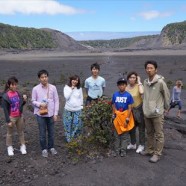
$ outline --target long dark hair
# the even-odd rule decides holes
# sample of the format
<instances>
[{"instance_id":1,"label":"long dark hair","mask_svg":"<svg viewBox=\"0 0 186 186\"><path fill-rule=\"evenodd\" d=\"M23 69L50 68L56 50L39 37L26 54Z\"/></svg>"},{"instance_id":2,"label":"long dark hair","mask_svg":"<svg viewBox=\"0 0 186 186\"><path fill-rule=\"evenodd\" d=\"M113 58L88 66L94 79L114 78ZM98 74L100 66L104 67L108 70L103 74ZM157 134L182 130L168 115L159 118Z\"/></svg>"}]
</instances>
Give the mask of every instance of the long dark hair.
<instances>
[{"instance_id":1,"label":"long dark hair","mask_svg":"<svg viewBox=\"0 0 186 186\"><path fill-rule=\"evenodd\" d=\"M72 86L72 82L71 84L72 80L78 80L77 87L78 90L81 86L80 81L80 79L78 75L74 75L74 76L69 77L69 81L68 86L72 87L70 86Z\"/></svg>"},{"instance_id":2,"label":"long dark hair","mask_svg":"<svg viewBox=\"0 0 186 186\"><path fill-rule=\"evenodd\" d=\"M18 83L18 79L14 76L13 76L11 77L10 77L5 85L4 92L7 92L9 89L11 84L14 85L12 84L17 84Z\"/></svg>"}]
</instances>

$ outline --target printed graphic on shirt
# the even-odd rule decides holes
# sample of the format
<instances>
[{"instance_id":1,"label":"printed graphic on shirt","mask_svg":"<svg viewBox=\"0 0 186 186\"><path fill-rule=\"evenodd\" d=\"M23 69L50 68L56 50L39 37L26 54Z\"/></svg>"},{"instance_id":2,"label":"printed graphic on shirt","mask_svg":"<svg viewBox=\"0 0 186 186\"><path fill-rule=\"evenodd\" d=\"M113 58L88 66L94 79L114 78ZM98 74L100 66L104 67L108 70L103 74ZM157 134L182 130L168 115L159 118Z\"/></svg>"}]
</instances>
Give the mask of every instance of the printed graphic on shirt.
<instances>
[{"instance_id":1,"label":"printed graphic on shirt","mask_svg":"<svg viewBox=\"0 0 186 186\"><path fill-rule=\"evenodd\" d=\"M118 110L122 112L126 110L127 110L129 105L133 104L133 102L134 102L131 94L127 92L122 93L118 92L117 92L113 95L112 100L112 104L114 104L117 111Z\"/></svg>"},{"instance_id":2,"label":"printed graphic on shirt","mask_svg":"<svg viewBox=\"0 0 186 186\"><path fill-rule=\"evenodd\" d=\"M17 93L18 92L14 92L12 93L8 92L8 96L10 100L10 104L11 102L10 107L10 116L15 117L20 116L20 110L19 112L20 104L20 99Z\"/></svg>"},{"instance_id":3,"label":"printed graphic on shirt","mask_svg":"<svg viewBox=\"0 0 186 186\"><path fill-rule=\"evenodd\" d=\"M100 90L100 86L95 83L92 88L94 90Z\"/></svg>"},{"instance_id":4,"label":"printed graphic on shirt","mask_svg":"<svg viewBox=\"0 0 186 186\"><path fill-rule=\"evenodd\" d=\"M119 103L126 103L127 101L127 97L116 97L116 101L114 102Z\"/></svg>"}]
</instances>

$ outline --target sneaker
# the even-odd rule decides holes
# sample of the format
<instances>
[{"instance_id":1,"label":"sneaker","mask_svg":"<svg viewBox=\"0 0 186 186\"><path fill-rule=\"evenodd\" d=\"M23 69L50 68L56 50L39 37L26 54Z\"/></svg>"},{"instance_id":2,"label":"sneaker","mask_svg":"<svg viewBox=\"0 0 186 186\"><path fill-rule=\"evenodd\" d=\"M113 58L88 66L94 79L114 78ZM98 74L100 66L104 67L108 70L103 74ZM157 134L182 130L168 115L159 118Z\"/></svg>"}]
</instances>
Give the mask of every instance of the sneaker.
<instances>
[{"instance_id":1,"label":"sneaker","mask_svg":"<svg viewBox=\"0 0 186 186\"><path fill-rule=\"evenodd\" d=\"M152 156L153 154L146 151L142 151L138 153L141 155L146 156Z\"/></svg>"},{"instance_id":2,"label":"sneaker","mask_svg":"<svg viewBox=\"0 0 186 186\"><path fill-rule=\"evenodd\" d=\"M136 148L136 144L132 145L131 142L127 147L128 150L131 149L135 150Z\"/></svg>"},{"instance_id":3,"label":"sneaker","mask_svg":"<svg viewBox=\"0 0 186 186\"><path fill-rule=\"evenodd\" d=\"M51 148L50 151L52 155L56 155L57 153L58 152L54 149L56 148Z\"/></svg>"},{"instance_id":4,"label":"sneaker","mask_svg":"<svg viewBox=\"0 0 186 186\"><path fill-rule=\"evenodd\" d=\"M144 145L139 145L136 151L136 153L141 153L139 152L144 151Z\"/></svg>"},{"instance_id":5,"label":"sneaker","mask_svg":"<svg viewBox=\"0 0 186 186\"><path fill-rule=\"evenodd\" d=\"M119 155L119 151L112 151L112 155L113 157L117 157Z\"/></svg>"},{"instance_id":6,"label":"sneaker","mask_svg":"<svg viewBox=\"0 0 186 186\"><path fill-rule=\"evenodd\" d=\"M12 146L8 146L7 148L8 154L8 156L14 156L14 150Z\"/></svg>"},{"instance_id":7,"label":"sneaker","mask_svg":"<svg viewBox=\"0 0 186 186\"><path fill-rule=\"evenodd\" d=\"M154 154L149 160L149 162L154 163L158 162L160 158L159 156Z\"/></svg>"},{"instance_id":8,"label":"sneaker","mask_svg":"<svg viewBox=\"0 0 186 186\"><path fill-rule=\"evenodd\" d=\"M48 157L48 152L45 148L43 151L42 149L42 156L46 158Z\"/></svg>"},{"instance_id":9,"label":"sneaker","mask_svg":"<svg viewBox=\"0 0 186 186\"><path fill-rule=\"evenodd\" d=\"M126 151L125 150L121 150L120 155L121 157L125 157L126 155Z\"/></svg>"},{"instance_id":10,"label":"sneaker","mask_svg":"<svg viewBox=\"0 0 186 186\"><path fill-rule=\"evenodd\" d=\"M25 155L23 154L27 154L26 147L24 144L23 145L22 144L20 148L21 154Z\"/></svg>"}]
</instances>

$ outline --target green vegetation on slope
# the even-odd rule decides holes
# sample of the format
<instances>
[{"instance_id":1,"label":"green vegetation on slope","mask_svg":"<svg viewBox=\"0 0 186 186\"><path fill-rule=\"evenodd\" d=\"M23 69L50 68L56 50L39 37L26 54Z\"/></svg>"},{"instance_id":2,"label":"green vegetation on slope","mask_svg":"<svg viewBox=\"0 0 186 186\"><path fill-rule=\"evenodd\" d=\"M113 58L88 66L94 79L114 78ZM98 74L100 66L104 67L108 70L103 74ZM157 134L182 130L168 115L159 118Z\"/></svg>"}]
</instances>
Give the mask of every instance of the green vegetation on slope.
<instances>
[{"instance_id":1,"label":"green vegetation on slope","mask_svg":"<svg viewBox=\"0 0 186 186\"><path fill-rule=\"evenodd\" d=\"M180 44L186 41L186 21L183 22L176 23L172 23L165 26L162 30L162 34L168 38L174 46L174 44Z\"/></svg>"},{"instance_id":2,"label":"green vegetation on slope","mask_svg":"<svg viewBox=\"0 0 186 186\"><path fill-rule=\"evenodd\" d=\"M24 28L2 24L0 22L0 48L4 48L9 49L13 48L14 49L30 49L49 48L56 48L56 45L53 40L51 33L42 30L31 28Z\"/></svg>"},{"instance_id":3,"label":"green vegetation on slope","mask_svg":"<svg viewBox=\"0 0 186 186\"><path fill-rule=\"evenodd\" d=\"M152 35L148 36L142 36L130 38L117 39L107 40L94 40L84 41L80 41L81 44L90 46L96 48L124 48L130 46L130 45L143 39L149 39L157 37L157 35Z\"/></svg>"}]
</instances>

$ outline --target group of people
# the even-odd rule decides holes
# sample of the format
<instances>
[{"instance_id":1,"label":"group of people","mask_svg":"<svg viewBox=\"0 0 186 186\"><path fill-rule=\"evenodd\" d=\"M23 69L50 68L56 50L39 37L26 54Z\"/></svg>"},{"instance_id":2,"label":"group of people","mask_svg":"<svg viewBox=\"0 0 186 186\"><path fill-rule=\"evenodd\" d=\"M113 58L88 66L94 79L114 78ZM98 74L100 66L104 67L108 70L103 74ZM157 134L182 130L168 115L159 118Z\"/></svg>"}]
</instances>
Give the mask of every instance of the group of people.
<instances>
[{"instance_id":1,"label":"group of people","mask_svg":"<svg viewBox=\"0 0 186 186\"><path fill-rule=\"evenodd\" d=\"M127 150L134 149L142 155L150 155L151 157L149 161L155 163L159 160L162 154L164 143L163 123L164 121L164 111L169 111L173 106L169 106L170 93L163 77L157 74L157 70L158 66L156 61L147 61L145 64L145 68L148 78L142 83L140 78L136 72L129 72L126 80L124 77L119 78L117 82L118 91L115 92L112 97L112 116L115 129L114 133L115 139L113 152L113 156L126 156ZM49 73L45 70L40 70L37 75L40 83L32 89L32 98L31 98L35 114L39 129L39 139L43 158L48 156L49 151L53 155L58 154L54 146L54 124L57 120L59 109L59 99L57 90L55 86L49 83ZM14 155L14 149L12 144L13 126L16 126L21 146L19 151L23 154L27 154L23 130L24 126L22 113L23 111L23 106L27 100L27 96L19 93L17 89L18 81L16 77L12 77L7 80L2 101L4 111L7 124L7 129L6 144L9 157ZM64 87L64 91L65 103L62 120L64 128L66 140L68 142L75 138L81 133L83 125L81 119L81 115L84 103L83 100L83 90L82 90L79 76L76 75L69 77L69 81ZM99 76L100 68L99 64L95 63L91 65L91 71L92 75L86 79L84 87L87 95L85 105L90 105L93 100L95 102L103 95L106 85L104 77ZM138 147L136 141L136 128L139 128L139 142ZM174 98L171 103L181 96L179 92L175 94ZM147 142L145 147L145 145L145 130L146 128ZM181 103L179 102L179 110L181 110ZM128 142L130 135L130 143ZM180 112L178 114L180 117Z\"/></svg>"}]
</instances>

